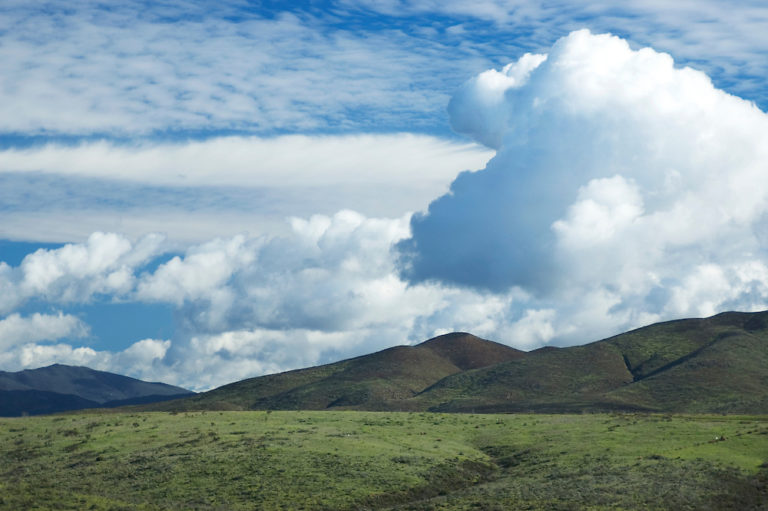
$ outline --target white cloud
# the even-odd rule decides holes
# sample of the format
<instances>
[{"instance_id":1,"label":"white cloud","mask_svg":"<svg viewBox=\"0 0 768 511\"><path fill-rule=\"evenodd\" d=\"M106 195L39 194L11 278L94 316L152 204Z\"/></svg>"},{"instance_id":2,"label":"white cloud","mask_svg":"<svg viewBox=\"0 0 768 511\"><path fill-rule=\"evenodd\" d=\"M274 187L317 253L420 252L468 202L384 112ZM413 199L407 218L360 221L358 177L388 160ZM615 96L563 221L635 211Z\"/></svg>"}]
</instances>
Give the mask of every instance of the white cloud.
<instances>
[{"instance_id":1,"label":"white cloud","mask_svg":"<svg viewBox=\"0 0 768 511\"><path fill-rule=\"evenodd\" d=\"M633 224L643 213L643 200L635 184L621 176L615 176L610 178L594 179L578 191L577 201L570 206L565 218L554 222L552 227L565 251L583 249L589 247L600 247L601 243L614 239Z\"/></svg>"},{"instance_id":2,"label":"white cloud","mask_svg":"<svg viewBox=\"0 0 768 511\"><path fill-rule=\"evenodd\" d=\"M556 320L557 312L553 309L527 309L522 318L508 326L504 331L504 338L507 339L517 347L523 349L530 349L540 347L550 342L555 337L556 333L554 325Z\"/></svg>"},{"instance_id":3,"label":"white cloud","mask_svg":"<svg viewBox=\"0 0 768 511\"><path fill-rule=\"evenodd\" d=\"M183 259L177 256L162 265L151 275L146 277L139 283L138 292L141 298L180 304L186 301L198 299L208 295L212 289L223 287L232 277L234 271L253 262L254 255L252 251L244 247L245 239L242 235L226 240L215 240L198 247L191 248Z\"/></svg>"},{"instance_id":4,"label":"white cloud","mask_svg":"<svg viewBox=\"0 0 768 511\"><path fill-rule=\"evenodd\" d=\"M87 303L95 296L120 297L131 293L135 286L135 271L163 252L163 237L155 234L147 235L135 243L118 234L96 232L91 234L85 243L69 244L57 249L40 249L26 256L18 267L11 267L4 263L0 267L0 282L3 286L0 312L9 312L32 298L58 304L77 303Z\"/></svg>"},{"instance_id":5,"label":"white cloud","mask_svg":"<svg viewBox=\"0 0 768 511\"><path fill-rule=\"evenodd\" d=\"M683 316L696 316L705 317L722 311L724 306L733 309L749 311L765 309L768 302L768 267L761 259L728 264L704 263L696 266L676 285L671 288L668 306L673 313Z\"/></svg>"},{"instance_id":6,"label":"white cloud","mask_svg":"<svg viewBox=\"0 0 768 511\"><path fill-rule=\"evenodd\" d=\"M252 235L284 233L286 216L309 216L317 213L332 214L340 209L353 208L369 216L396 216L426 207L431 198L443 192L458 172L482 165L493 153L474 144L452 142L434 137L408 134L381 135L250 137L226 137L197 142L155 144L119 145L102 141L74 146L56 145L0 151L0 207L6 220L0 228L0 238L58 241L77 241L97 230L121 232L135 239L147 232L164 232L170 239L189 243L246 232Z\"/></svg>"},{"instance_id":7,"label":"white cloud","mask_svg":"<svg viewBox=\"0 0 768 511\"><path fill-rule=\"evenodd\" d=\"M765 5L748 1L725 3L714 0L666 2L630 1L617 6L615 2L562 0L546 3L527 1L464 1L331 2L326 12L291 6L272 11L263 5L258 12L235 1L222 1L212 10L181 1L154 3L129 0L108 8L94 1L48 0L43 10L36 2L3 2L1 58L5 69L0 90L0 130L13 133L126 134L192 130L241 130L263 132L318 130L401 129L414 126L441 130L445 102L464 76L495 63L502 54L522 48L538 52L572 30L584 27L628 35L634 43L664 49L718 76L720 84L764 103L767 97L761 80L768 70L763 54L768 41L762 28L768 16ZM396 26L382 28L380 21L369 23L379 12L402 17Z\"/></svg>"},{"instance_id":8,"label":"white cloud","mask_svg":"<svg viewBox=\"0 0 768 511\"><path fill-rule=\"evenodd\" d=\"M45 344L38 343L41 339L27 337L24 342L0 352L0 362L5 370L14 371L47 366L56 363L78 366L85 366L94 369L130 375L144 380L170 382L181 379L180 375L174 372L174 368L163 360L172 344L170 340L145 339L137 342L120 352L100 351L87 346L74 347L67 343Z\"/></svg>"},{"instance_id":9,"label":"white cloud","mask_svg":"<svg viewBox=\"0 0 768 511\"><path fill-rule=\"evenodd\" d=\"M3 354L3 365L13 370L18 369L43 367L58 363L77 366L85 366L103 370L105 366L105 361L110 356L102 352L98 352L89 347L80 347L74 348L68 344L60 344L46 345L31 343L21 345L18 349Z\"/></svg>"},{"instance_id":10,"label":"white cloud","mask_svg":"<svg viewBox=\"0 0 768 511\"><path fill-rule=\"evenodd\" d=\"M0 150L1 172L34 172L78 177L101 178L163 186L193 186L304 187L336 185L351 183L401 184L408 179L416 187L444 185L445 178L489 158L492 153L471 143L455 142L424 135L399 133L375 135L371 134L323 136L290 135L266 138L233 136L175 143L147 143L122 145L105 141L89 142L74 146L53 143L38 147Z\"/></svg>"},{"instance_id":11,"label":"white cloud","mask_svg":"<svg viewBox=\"0 0 768 511\"><path fill-rule=\"evenodd\" d=\"M167 378L178 379L173 374L168 364L164 363L166 355L172 344L171 340L143 339L131 345L124 350L116 353L102 352L104 355L108 355L103 363L105 370L110 370L119 374L128 374L153 381L163 381Z\"/></svg>"},{"instance_id":12,"label":"white cloud","mask_svg":"<svg viewBox=\"0 0 768 511\"><path fill-rule=\"evenodd\" d=\"M192 379L186 376L189 385L205 389L261 374L269 374L317 364L324 352L338 348L344 351L349 350L351 345L362 342L349 332L338 332L330 333L298 329L274 330L257 328L253 329L228 331L217 334L196 336L191 339L187 347L188 351L182 362L184 369L181 374L196 374L200 377Z\"/></svg>"},{"instance_id":13,"label":"white cloud","mask_svg":"<svg viewBox=\"0 0 768 511\"><path fill-rule=\"evenodd\" d=\"M82 283L88 277L103 275L103 280L98 288L86 291L87 295L97 291L110 292L119 292L130 288L130 274L126 274L125 267L119 264L119 260L132 248L130 242L121 236L114 234L107 234L96 232L89 237L87 244L80 245L70 244L56 250L39 250L24 259L21 269L23 273L22 291L31 294L50 294L57 283L71 279ZM63 300L72 299L77 291L64 284L62 290L53 292L62 295Z\"/></svg>"},{"instance_id":14,"label":"white cloud","mask_svg":"<svg viewBox=\"0 0 768 511\"><path fill-rule=\"evenodd\" d=\"M765 250L764 220L768 214L768 181L763 168L768 156L768 116L750 103L716 89L706 75L689 68L676 68L671 57L648 48L633 51L622 38L579 31L559 41L537 66L520 65L531 70L525 81L472 79L452 101L457 126L481 142L499 141L497 155L480 172L460 174L448 193L431 203L428 214L412 218L413 237L399 243L404 273L414 282L439 281L501 292L517 285L532 295L535 309L556 310L558 315L547 335L557 342L573 339L576 331L607 334L644 320L713 313L724 308L754 309L768 306L768 283L762 270ZM476 108L480 122L469 122Z\"/></svg>"},{"instance_id":15,"label":"white cloud","mask_svg":"<svg viewBox=\"0 0 768 511\"><path fill-rule=\"evenodd\" d=\"M394 276L394 266L389 252L392 242L407 236L407 217L396 220L369 219L351 211L342 211L331 217L315 216L308 220L293 219L291 235L272 239L239 237L211 242L191 249L184 255L159 266L154 273L143 277L137 286L137 298L170 301L188 307L186 317L196 331L216 332L228 329L261 327L329 331L353 329L408 320L421 305L425 292L421 288L412 289Z\"/></svg>"},{"instance_id":16,"label":"white cloud","mask_svg":"<svg viewBox=\"0 0 768 511\"><path fill-rule=\"evenodd\" d=\"M67 337L79 338L88 335L88 326L77 317L60 312L56 315L35 313L28 316L23 316L17 313L12 314L0 320L0 350L7 351L21 344L55 340Z\"/></svg>"},{"instance_id":17,"label":"white cloud","mask_svg":"<svg viewBox=\"0 0 768 511\"><path fill-rule=\"evenodd\" d=\"M768 62L762 56L768 43L768 35L762 27L768 20L768 7L761 1L743 0L726 3L716 0L684 0L675 2L635 0L618 3L608 0L595 0L588 2L569 0L546 2L511 0L456 1L410 0L385 1L373 0L343 0L345 4L401 17L422 16L434 13L464 21L476 20L491 23L490 27L480 24L472 28L474 33L481 33L490 40L500 32L526 34L517 39L518 46L533 51L543 51L556 40L574 30L588 28L595 32L623 33L635 46L649 46L674 54L678 60L689 63L715 77L720 86L724 86L731 92L767 104L768 94L762 84L762 77L768 73Z\"/></svg>"},{"instance_id":18,"label":"white cloud","mask_svg":"<svg viewBox=\"0 0 768 511\"><path fill-rule=\"evenodd\" d=\"M74 348L69 345L29 343L5 353L2 358L7 366L28 367L58 359L64 363L78 363L202 389L236 379L331 361L405 343L421 341L445 331L464 330L495 339L508 320L513 300L526 298L522 293L493 297L471 291L431 285L410 286L397 276L391 246L408 235L408 215L398 219L374 219L346 210L329 217L317 215L308 219L292 219L290 234L279 237L244 237L222 238L188 248L184 254L164 262L148 273L139 265L124 265L131 288L114 288L104 298L175 304L176 334L172 341L143 340L121 352L97 351L86 347ZM60 271L55 278L38 280L37 295L23 295L24 300L40 295L50 302L67 299L74 303L90 301L94 289L104 289L104 282L121 261L144 260L136 254L147 253L143 243L131 244L117 235L97 235L86 243L31 255L17 268L9 268L23 283L21 269L49 259ZM60 263L64 261L79 261L87 270Z\"/></svg>"},{"instance_id":19,"label":"white cloud","mask_svg":"<svg viewBox=\"0 0 768 511\"><path fill-rule=\"evenodd\" d=\"M345 29L316 11L312 14L296 9L274 12L243 7L239 2L223 2L214 9L196 9L187 2L173 1L161 5L132 0L107 8L97 2L50 0L42 10L38 4L15 2L5 5L0 59L5 63L0 95L0 130L8 132L89 134L100 133L134 134L170 130L242 130L268 132L334 128L422 125L432 127L447 98L444 83L457 79L448 70L434 64L434 55L458 51L426 38L414 37L397 30L359 32L354 28ZM415 76L410 71L427 68L430 72ZM473 50L458 49L471 60Z\"/></svg>"},{"instance_id":20,"label":"white cloud","mask_svg":"<svg viewBox=\"0 0 768 511\"><path fill-rule=\"evenodd\" d=\"M501 146L503 137L512 116L520 114L509 110L505 95L508 89L517 89L525 85L531 72L546 60L546 55L525 53L518 61L505 65L501 71L488 70L467 81L452 98L448 107L454 129L459 132L472 134L474 138L490 148L497 149Z\"/></svg>"}]
</instances>

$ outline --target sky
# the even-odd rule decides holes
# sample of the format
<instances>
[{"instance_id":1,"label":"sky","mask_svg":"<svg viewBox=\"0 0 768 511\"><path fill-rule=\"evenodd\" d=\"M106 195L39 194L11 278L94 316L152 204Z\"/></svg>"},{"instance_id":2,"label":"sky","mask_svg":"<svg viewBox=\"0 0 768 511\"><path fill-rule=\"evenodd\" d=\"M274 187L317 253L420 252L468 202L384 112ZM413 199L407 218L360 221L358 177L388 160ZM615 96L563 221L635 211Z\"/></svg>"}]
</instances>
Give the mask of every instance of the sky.
<instances>
[{"instance_id":1,"label":"sky","mask_svg":"<svg viewBox=\"0 0 768 511\"><path fill-rule=\"evenodd\" d=\"M762 1L585 1L477 0L191 1L3 0L0 15L0 370L14 371L61 362L204 390L240 379L339 360L453 331L465 331L521 349L582 344L658 321L768 308L768 63L768 9Z\"/></svg>"}]
</instances>

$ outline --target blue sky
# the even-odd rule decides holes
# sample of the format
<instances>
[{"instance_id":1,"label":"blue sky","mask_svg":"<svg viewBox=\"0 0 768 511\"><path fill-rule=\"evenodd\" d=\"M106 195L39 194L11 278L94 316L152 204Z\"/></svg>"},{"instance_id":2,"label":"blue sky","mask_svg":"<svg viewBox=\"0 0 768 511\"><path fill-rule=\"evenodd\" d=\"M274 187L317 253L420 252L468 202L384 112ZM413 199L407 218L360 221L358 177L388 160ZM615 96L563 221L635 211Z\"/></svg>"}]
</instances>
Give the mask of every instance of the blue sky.
<instances>
[{"instance_id":1,"label":"blue sky","mask_svg":"<svg viewBox=\"0 0 768 511\"><path fill-rule=\"evenodd\" d=\"M653 321L737 309L765 309L768 296L764 189L768 60L768 8L758 1L606 2L484 0L473 2L419 0L296 2L4 1L0 11L0 370L18 370L57 362L77 364L203 389L246 377L334 360L462 329L524 349L586 342Z\"/></svg>"}]
</instances>

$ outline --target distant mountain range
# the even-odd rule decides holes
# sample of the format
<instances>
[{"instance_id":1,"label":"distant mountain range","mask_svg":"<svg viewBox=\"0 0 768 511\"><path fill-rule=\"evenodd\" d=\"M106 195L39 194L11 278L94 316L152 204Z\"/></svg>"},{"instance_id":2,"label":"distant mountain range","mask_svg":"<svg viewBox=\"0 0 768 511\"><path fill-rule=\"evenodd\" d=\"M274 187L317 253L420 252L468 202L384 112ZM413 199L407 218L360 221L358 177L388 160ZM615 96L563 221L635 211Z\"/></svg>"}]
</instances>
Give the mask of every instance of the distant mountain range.
<instances>
[{"instance_id":1,"label":"distant mountain range","mask_svg":"<svg viewBox=\"0 0 768 511\"><path fill-rule=\"evenodd\" d=\"M768 312L750 313L728 312L704 319L686 319L656 324L586 345L562 348L549 347L524 352L462 332L439 336L415 346L401 346L331 364L248 379L187 398L141 407L149 410L300 409L402 410L454 412L543 412L636 411L691 413L768 413Z\"/></svg>"},{"instance_id":2,"label":"distant mountain range","mask_svg":"<svg viewBox=\"0 0 768 511\"><path fill-rule=\"evenodd\" d=\"M161 383L151 383L120 375L86 368L56 364L47 367L17 372L0 372L0 416L14 416L42 414L81 409L151 403L194 394L186 389Z\"/></svg>"}]
</instances>

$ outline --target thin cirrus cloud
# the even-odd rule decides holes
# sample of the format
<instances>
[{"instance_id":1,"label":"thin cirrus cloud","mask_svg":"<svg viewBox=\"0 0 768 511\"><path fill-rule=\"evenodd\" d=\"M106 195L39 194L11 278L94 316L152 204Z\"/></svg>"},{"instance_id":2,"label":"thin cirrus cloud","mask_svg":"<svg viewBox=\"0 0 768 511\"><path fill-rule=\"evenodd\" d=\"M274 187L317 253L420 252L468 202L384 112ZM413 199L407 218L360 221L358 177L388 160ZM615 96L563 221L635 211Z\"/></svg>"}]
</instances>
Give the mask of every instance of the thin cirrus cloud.
<instances>
[{"instance_id":1,"label":"thin cirrus cloud","mask_svg":"<svg viewBox=\"0 0 768 511\"><path fill-rule=\"evenodd\" d=\"M469 75L502 62L506 55L519 53L521 48L543 53L555 40L580 27L619 33L637 45L651 45L709 73L719 86L764 105L768 100L761 81L768 71L762 55L768 41L762 27L768 18L768 9L756 1L725 5L718 1L676 2L587 2L561 1L547 3L519 1L437 2L419 0L390 2L326 2L319 8L298 5L286 10L256 10L238 2L220 2L214 8L173 1L158 5L136 0L108 6L89 0L78 1L48 0L43 11L38 3L6 1L0 14L0 27L4 28L0 57L4 64L0 100L0 131L29 136L126 136L169 133L194 133L205 138L220 129L254 133L396 131L407 129L447 134L443 107L455 88Z\"/></svg>"},{"instance_id":2,"label":"thin cirrus cloud","mask_svg":"<svg viewBox=\"0 0 768 511\"><path fill-rule=\"evenodd\" d=\"M7 2L0 22L5 29L0 57L4 63L3 86L0 90L0 130L13 133L86 135L92 133L124 135L170 131L190 131L241 130L264 133L285 131L370 129L376 131L441 125L441 112L449 90L441 82L457 84L460 79L430 62L449 53L446 45L397 30L372 30L361 33L335 25L330 31L328 16L299 9L259 13L239 3L225 2L209 9L192 9L187 2L169 2L161 6L140 1L123 2L114 8L92 1L70 2L51 0L43 13L37 4ZM486 61L473 47L458 49L466 56L465 63ZM427 69L431 72L411 73L413 69Z\"/></svg>"}]
</instances>

